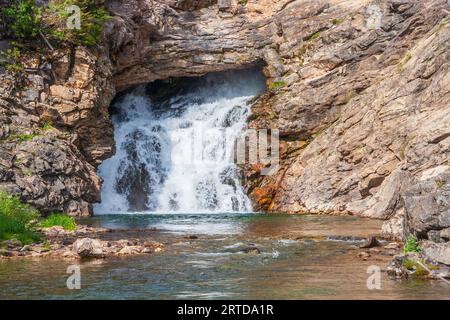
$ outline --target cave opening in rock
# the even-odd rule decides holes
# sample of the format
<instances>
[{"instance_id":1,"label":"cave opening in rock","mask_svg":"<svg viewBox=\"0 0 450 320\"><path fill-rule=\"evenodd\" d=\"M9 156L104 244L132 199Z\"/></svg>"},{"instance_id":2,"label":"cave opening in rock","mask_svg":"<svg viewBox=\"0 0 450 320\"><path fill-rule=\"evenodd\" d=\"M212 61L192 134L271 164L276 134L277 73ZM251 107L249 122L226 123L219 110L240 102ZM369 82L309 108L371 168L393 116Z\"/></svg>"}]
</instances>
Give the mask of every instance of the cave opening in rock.
<instances>
[{"instance_id":1,"label":"cave opening in rock","mask_svg":"<svg viewBox=\"0 0 450 320\"><path fill-rule=\"evenodd\" d=\"M241 186L239 169L233 161L232 153L236 139L246 127L246 121L250 113L250 100L266 90L266 82L260 67L253 67L248 69L214 73L194 78L180 78L154 82L136 87L118 95L110 107L110 112L114 126L116 149L116 154L103 162L99 169L99 174L104 180L102 188L102 202L94 206L95 214L139 212L248 212L252 210L251 203Z\"/></svg>"}]
</instances>

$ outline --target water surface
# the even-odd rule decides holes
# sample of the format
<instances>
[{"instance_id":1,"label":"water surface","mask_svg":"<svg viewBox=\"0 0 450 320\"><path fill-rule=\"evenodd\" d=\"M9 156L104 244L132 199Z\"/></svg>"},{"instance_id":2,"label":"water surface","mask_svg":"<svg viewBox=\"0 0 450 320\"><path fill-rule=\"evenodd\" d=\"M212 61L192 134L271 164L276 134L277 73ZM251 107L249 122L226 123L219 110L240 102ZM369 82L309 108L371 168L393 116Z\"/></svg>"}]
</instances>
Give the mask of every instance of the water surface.
<instances>
[{"instance_id":1,"label":"water surface","mask_svg":"<svg viewBox=\"0 0 450 320\"><path fill-rule=\"evenodd\" d=\"M72 262L48 258L36 260L23 259L0 262L0 298L7 299L233 299L450 299L450 288L444 282L413 280L401 281L391 280L382 272L382 290L367 290L367 266L376 264L385 269L391 256L375 256L367 261L363 261L356 257L357 251L351 247L361 242L355 241L334 241L335 236L353 235L361 237L377 233L380 226L379 221L347 217L303 216L247 214L157 214L141 215L107 215L84 220L89 224L119 229L156 228L151 234L153 239L166 243L166 252L150 255L107 259L80 263L82 276L82 290L67 290L66 285L66 269ZM262 252L258 255L245 254L241 250L250 245L256 245ZM195 234L199 239L188 239Z\"/></svg>"}]
</instances>

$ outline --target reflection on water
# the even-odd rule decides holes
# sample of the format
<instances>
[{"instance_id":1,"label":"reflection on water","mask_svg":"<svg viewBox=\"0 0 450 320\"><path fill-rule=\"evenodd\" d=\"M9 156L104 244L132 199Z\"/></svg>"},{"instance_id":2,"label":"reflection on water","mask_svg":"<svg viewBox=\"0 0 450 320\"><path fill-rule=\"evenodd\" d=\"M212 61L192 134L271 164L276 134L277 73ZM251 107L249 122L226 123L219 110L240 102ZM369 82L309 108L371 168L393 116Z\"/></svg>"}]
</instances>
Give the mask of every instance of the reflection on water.
<instances>
[{"instance_id":1,"label":"reflection on water","mask_svg":"<svg viewBox=\"0 0 450 320\"><path fill-rule=\"evenodd\" d=\"M82 289L71 291L66 288L67 266L73 262L50 259L31 260L27 259L0 262L0 298L38 299L248 299L435 299L450 298L450 290L446 284L436 281L392 281L382 274L382 290L367 290L367 266L375 264L384 269L391 256L375 256L367 261L360 261L351 247L355 242L325 240L327 236L355 235L360 237L378 233L380 225L378 221L346 217L299 216L242 214L206 215L159 215L146 215L105 216L87 219L88 223L117 229L158 227L154 234L155 240L166 243L166 252L159 254L102 260L81 263ZM249 245L256 245L262 252L258 255L245 254L241 251ZM185 236L196 234L199 239L193 240Z\"/></svg>"}]
</instances>

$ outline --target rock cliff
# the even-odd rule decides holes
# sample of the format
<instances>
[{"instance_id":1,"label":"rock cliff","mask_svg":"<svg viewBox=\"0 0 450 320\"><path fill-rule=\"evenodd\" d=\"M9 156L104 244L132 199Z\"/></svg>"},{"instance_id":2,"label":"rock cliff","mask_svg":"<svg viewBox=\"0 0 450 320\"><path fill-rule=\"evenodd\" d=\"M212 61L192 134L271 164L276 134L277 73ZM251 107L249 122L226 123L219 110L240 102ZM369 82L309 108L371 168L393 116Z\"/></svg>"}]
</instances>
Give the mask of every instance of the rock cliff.
<instances>
[{"instance_id":1,"label":"rock cliff","mask_svg":"<svg viewBox=\"0 0 450 320\"><path fill-rule=\"evenodd\" d=\"M193 1L187 0L109 0L104 3L112 17L104 26L104 43L91 50L81 47L54 50L39 57L28 57L25 71L16 76L4 71L0 73L0 187L15 193L45 212L60 210L76 215L92 214L91 204L99 200L100 181L95 172L97 166L114 152L113 132L108 113L108 107L116 93L138 84L174 77L193 76L256 65L263 65L270 89L254 103L249 128L275 128L280 130L281 160L280 170L272 176L263 176L257 167L245 167L244 183L258 210L295 213L354 214L387 220L382 231L388 236L402 239L405 228L425 238L446 242L450 225L450 146L449 3L445 0L382 0L376 1L328 0ZM0 41L2 47L8 46L8 41ZM7 35L4 27L0 34Z\"/></svg>"}]
</instances>

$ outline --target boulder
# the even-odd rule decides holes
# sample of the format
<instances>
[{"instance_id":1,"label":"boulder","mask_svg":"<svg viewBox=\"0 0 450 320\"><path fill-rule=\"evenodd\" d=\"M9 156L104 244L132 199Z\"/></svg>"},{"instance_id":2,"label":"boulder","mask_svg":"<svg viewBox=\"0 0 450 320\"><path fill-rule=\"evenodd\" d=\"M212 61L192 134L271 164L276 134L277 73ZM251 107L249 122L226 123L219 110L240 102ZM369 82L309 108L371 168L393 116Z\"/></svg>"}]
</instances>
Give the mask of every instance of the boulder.
<instances>
[{"instance_id":1,"label":"boulder","mask_svg":"<svg viewBox=\"0 0 450 320\"><path fill-rule=\"evenodd\" d=\"M77 254L82 258L103 258L105 255L103 248L103 246L102 241L95 239L87 238L83 238L81 239L77 239L73 245L73 252Z\"/></svg>"},{"instance_id":2,"label":"boulder","mask_svg":"<svg viewBox=\"0 0 450 320\"><path fill-rule=\"evenodd\" d=\"M450 265L450 242L440 243L435 243L431 241L424 241L421 245L423 252L426 258L434 262L441 263L446 265Z\"/></svg>"},{"instance_id":3,"label":"boulder","mask_svg":"<svg viewBox=\"0 0 450 320\"><path fill-rule=\"evenodd\" d=\"M446 168L446 171L441 171L434 175L423 175L423 180L420 180L406 191L403 197L407 227L409 231L423 238L427 238L430 231L439 231L450 227L450 168ZM444 236L447 234L444 230Z\"/></svg>"}]
</instances>

